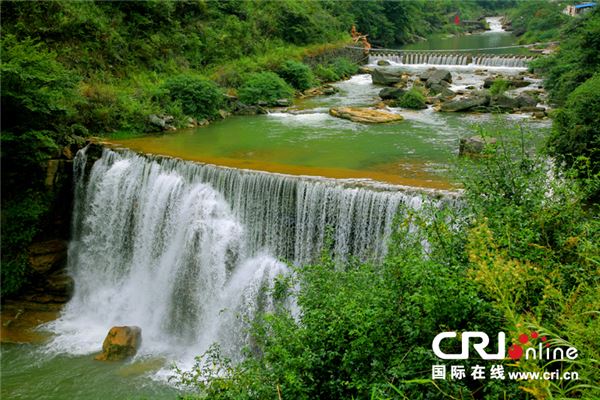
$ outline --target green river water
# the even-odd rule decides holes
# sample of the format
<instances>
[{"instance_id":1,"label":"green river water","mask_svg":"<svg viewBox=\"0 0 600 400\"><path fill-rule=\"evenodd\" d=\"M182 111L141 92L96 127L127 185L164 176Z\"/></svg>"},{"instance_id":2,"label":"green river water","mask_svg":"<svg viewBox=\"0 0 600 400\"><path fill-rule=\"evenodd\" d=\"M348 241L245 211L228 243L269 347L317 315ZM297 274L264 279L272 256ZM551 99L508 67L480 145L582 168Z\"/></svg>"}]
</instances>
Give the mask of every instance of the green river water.
<instances>
[{"instance_id":1,"label":"green river water","mask_svg":"<svg viewBox=\"0 0 600 400\"><path fill-rule=\"evenodd\" d=\"M391 109L402 114L406 120L399 123L380 125L362 125L328 116L328 107L343 105L373 105L381 88L373 85L369 75L358 75L349 80L335 85L341 90L337 95L301 100L295 106L296 113L274 112L268 115L229 118L202 128L187 130L155 137L114 141L118 145L145 152L169 155L186 159L235 167L278 172L296 175L317 175L338 178L364 178L399 184L437 188L452 188L451 168L457 158L459 138L473 134L472 125L496 120L502 123L520 121L535 130L549 128L549 121L535 121L528 115L510 115L442 114L430 109L419 111ZM54 354L42 344L11 344L3 343L1 358L2 376L1 399L107 399L176 398L176 390L163 381L152 378L157 370L165 366L162 360L138 360L122 363L106 363L94 361L92 354ZM408 46L412 49L493 47L514 44L516 39L509 33L493 32L477 35L443 38L438 37ZM443 66L453 72L454 90L471 84L481 85L483 77L475 74L473 70ZM508 74L515 74L520 71L504 70Z\"/></svg>"}]
</instances>

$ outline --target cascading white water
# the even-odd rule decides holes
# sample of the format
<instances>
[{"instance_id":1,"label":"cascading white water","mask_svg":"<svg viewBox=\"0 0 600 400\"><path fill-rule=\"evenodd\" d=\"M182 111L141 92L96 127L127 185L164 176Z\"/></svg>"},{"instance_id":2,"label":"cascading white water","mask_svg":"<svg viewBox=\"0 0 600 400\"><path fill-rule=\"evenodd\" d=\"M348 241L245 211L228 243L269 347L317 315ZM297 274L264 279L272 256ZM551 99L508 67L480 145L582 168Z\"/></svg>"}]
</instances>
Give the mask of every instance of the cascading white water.
<instances>
[{"instance_id":1,"label":"cascading white water","mask_svg":"<svg viewBox=\"0 0 600 400\"><path fill-rule=\"evenodd\" d=\"M505 55L475 54L471 56L464 54L418 53L407 52L398 54L379 54L375 52L369 56L368 63L374 65L380 60L384 60L403 65L436 65L452 67L452 66L491 67L518 68L525 69L532 58L528 57L513 55Z\"/></svg>"},{"instance_id":2,"label":"cascading white water","mask_svg":"<svg viewBox=\"0 0 600 400\"><path fill-rule=\"evenodd\" d=\"M486 17L485 19L489 26L489 30L485 32L488 33L497 33L506 32L503 27L502 24L502 17Z\"/></svg>"},{"instance_id":3,"label":"cascading white water","mask_svg":"<svg viewBox=\"0 0 600 400\"><path fill-rule=\"evenodd\" d=\"M108 329L114 325L138 325L143 333L142 355L162 355L185 362L202 353L215 341L233 357L245 341L244 326L258 311L274 307L267 289L272 286L277 276L287 273L287 267L280 258L299 264L315 261L327 239L330 230L334 256L340 260L350 257L376 261L385 256L387 239L391 233L394 218L402 203L411 208L421 207L421 196L384 188L349 187L340 180L296 177L197 164L169 158L141 156L129 151L114 151L105 149L101 158L95 162L86 180L85 174L86 152L81 150L75 160L76 192L72 240L69 252L69 267L76 284L74 296L59 319L49 326L56 334L49 349L80 354L98 351Z\"/></svg>"}]
</instances>

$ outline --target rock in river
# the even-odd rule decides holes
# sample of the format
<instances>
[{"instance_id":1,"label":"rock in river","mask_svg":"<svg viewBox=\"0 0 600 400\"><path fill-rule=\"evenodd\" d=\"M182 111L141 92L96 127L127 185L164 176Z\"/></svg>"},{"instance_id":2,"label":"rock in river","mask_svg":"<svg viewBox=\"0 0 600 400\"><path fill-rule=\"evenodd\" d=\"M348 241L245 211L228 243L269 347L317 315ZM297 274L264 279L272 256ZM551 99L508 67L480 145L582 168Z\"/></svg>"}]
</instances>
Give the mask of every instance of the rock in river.
<instances>
[{"instance_id":1,"label":"rock in river","mask_svg":"<svg viewBox=\"0 0 600 400\"><path fill-rule=\"evenodd\" d=\"M354 122L371 123L383 123L400 121L404 118L400 115L381 110L375 110L367 108L347 107L336 107L329 110L330 115L336 117L350 120Z\"/></svg>"},{"instance_id":2,"label":"rock in river","mask_svg":"<svg viewBox=\"0 0 600 400\"><path fill-rule=\"evenodd\" d=\"M460 139L459 148L459 156L468 156L477 155L481 154L488 145L495 145L497 141L495 138L487 137L483 137L479 135Z\"/></svg>"},{"instance_id":3,"label":"rock in river","mask_svg":"<svg viewBox=\"0 0 600 400\"><path fill-rule=\"evenodd\" d=\"M390 86L400 82L403 80L402 74L399 72L391 72L383 71L379 69L375 69L370 72L372 79L373 84L388 85Z\"/></svg>"},{"instance_id":4,"label":"rock in river","mask_svg":"<svg viewBox=\"0 0 600 400\"><path fill-rule=\"evenodd\" d=\"M395 99L399 99L403 96L406 91L400 88L388 87L386 87L379 92L379 97L384 100Z\"/></svg>"},{"instance_id":5,"label":"rock in river","mask_svg":"<svg viewBox=\"0 0 600 400\"><path fill-rule=\"evenodd\" d=\"M498 94L491 96L490 104L489 104L492 109L496 109L505 111L506 110L512 110L518 107L518 101L515 99L505 95L501 94Z\"/></svg>"},{"instance_id":6,"label":"rock in river","mask_svg":"<svg viewBox=\"0 0 600 400\"><path fill-rule=\"evenodd\" d=\"M419 77L421 80L426 82L426 86L429 87L433 84L443 84L442 82L448 83L452 83L452 76L450 72L446 70L431 69L426 71L419 75Z\"/></svg>"},{"instance_id":7,"label":"rock in river","mask_svg":"<svg viewBox=\"0 0 600 400\"><path fill-rule=\"evenodd\" d=\"M122 326L118 327L112 327L108 333L102 345L102 353L95 357L96 360L105 361L116 361L125 359L135 355L141 344L141 328L134 326Z\"/></svg>"},{"instance_id":8,"label":"rock in river","mask_svg":"<svg viewBox=\"0 0 600 400\"><path fill-rule=\"evenodd\" d=\"M467 111L477 107L487 106L490 100L489 97L483 96L476 96L472 97L454 100L447 102L443 103L441 107L440 111L445 112L450 112Z\"/></svg>"}]
</instances>

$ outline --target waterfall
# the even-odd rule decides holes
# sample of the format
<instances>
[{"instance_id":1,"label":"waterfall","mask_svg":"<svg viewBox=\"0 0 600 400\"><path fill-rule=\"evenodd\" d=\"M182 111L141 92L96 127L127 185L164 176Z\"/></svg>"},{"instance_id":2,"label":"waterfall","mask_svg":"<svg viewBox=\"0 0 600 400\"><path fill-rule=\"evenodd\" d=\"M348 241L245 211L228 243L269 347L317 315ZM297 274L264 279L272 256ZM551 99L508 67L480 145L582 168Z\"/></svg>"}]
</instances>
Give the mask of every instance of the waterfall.
<instances>
[{"instance_id":1,"label":"waterfall","mask_svg":"<svg viewBox=\"0 0 600 400\"><path fill-rule=\"evenodd\" d=\"M59 319L48 326L57 334L49 346L52 350L81 354L98 351L109 328L114 325L139 325L143 333L142 355L164 355L189 362L217 341L229 355L234 355L246 341L244 326L257 312L275 307L269 292L278 276L288 273L288 266L282 260L300 264L315 261L325 243L331 242L333 254L338 261L353 257L367 261L379 261L385 256L387 240L391 233L394 217L403 204L412 209L421 208L421 196L403 192L389 186L372 187L333 179L299 177L199 164L165 157L142 156L129 151L105 150L85 177L86 151L79 151L75 161L76 193L73 227L74 236L69 249L69 268L76 285L74 296Z\"/></svg>"},{"instance_id":2,"label":"waterfall","mask_svg":"<svg viewBox=\"0 0 600 400\"><path fill-rule=\"evenodd\" d=\"M472 56L465 54L423 53L419 53L405 52L397 54L380 54L375 51L369 56L368 63L372 65L376 65L377 61L385 60L402 65L435 65L452 67L453 66L480 67L493 67L516 68L525 69L532 57L504 54L476 54Z\"/></svg>"}]
</instances>

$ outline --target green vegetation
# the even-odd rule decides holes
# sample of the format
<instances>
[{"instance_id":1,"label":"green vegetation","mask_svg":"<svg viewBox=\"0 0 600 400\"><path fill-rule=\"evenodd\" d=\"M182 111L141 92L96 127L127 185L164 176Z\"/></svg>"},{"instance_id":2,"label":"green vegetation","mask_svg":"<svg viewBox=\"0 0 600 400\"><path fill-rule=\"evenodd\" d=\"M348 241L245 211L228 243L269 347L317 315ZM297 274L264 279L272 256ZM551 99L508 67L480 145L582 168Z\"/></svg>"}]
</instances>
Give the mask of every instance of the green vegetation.
<instances>
[{"instance_id":1,"label":"green vegetation","mask_svg":"<svg viewBox=\"0 0 600 400\"><path fill-rule=\"evenodd\" d=\"M165 96L168 100L176 103L181 106L181 112L185 115L191 116L198 119L217 117L219 109L224 105L224 98L223 94L217 85L213 82L205 78L186 75L180 75L166 81L164 86L165 92Z\"/></svg>"},{"instance_id":2,"label":"green vegetation","mask_svg":"<svg viewBox=\"0 0 600 400\"><path fill-rule=\"evenodd\" d=\"M490 94L495 95L497 95L502 94L508 90L510 86L510 82L506 80L500 79L496 79L492 84L489 89Z\"/></svg>"},{"instance_id":3,"label":"green vegetation","mask_svg":"<svg viewBox=\"0 0 600 400\"><path fill-rule=\"evenodd\" d=\"M319 64L314 69L314 73L321 82L332 82L348 78L358 72L359 66L345 58L336 58L326 65Z\"/></svg>"},{"instance_id":4,"label":"green vegetation","mask_svg":"<svg viewBox=\"0 0 600 400\"><path fill-rule=\"evenodd\" d=\"M555 122L552 134L548 142L548 150L569 172L575 169L577 174L587 185L590 201L600 202L600 187L592 183L600 173L599 153L600 149L600 121L598 116L600 112L600 79L600 11L597 6L594 11L583 17L574 18L561 32L561 45L556 53L533 63L531 67L545 76L545 85L553 102L562 107L555 112Z\"/></svg>"},{"instance_id":5,"label":"green vegetation","mask_svg":"<svg viewBox=\"0 0 600 400\"><path fill-rule=\"evenodd\" d=\"M579 168L578 175L587 179L594 175L600 174L600 74L598 74L583 83L569 95L565 106L556 113L553 133L549 140L549 152L568 168ZM590 194L599 201L600 187L590 187Z\"/></svg>"},{"instance_id":6,"label":"green vegetation","mask_svg":"<svg viewBox=\"0 0 600 400\"><path fill-rule=\"evenodd\" d=\"M541 58L532 63L530 68L545 75L545 87L549 92L551 100L560 105L564 104L571 92L579 85L600 71L600 15L600 11L596 10L584 17L572 18L571 23L564 28L561 34L561 43L557 52L550 56Z\"/></svg>"},{"instance_id":7,"label":"green vegetation","mask_svg":"<svg viewBox=\"0 0 600 400\"><path fill-rule=\"evenodd\" d=\"M552 41L558 39L561 28L571 20L571 17L564 14L562 12L567 3L542 0L525 0L517 2L517 7L511 10L507 16L511 23L515 35L520 36L519 42L524 43L531 43Z\"/></svg>"},{"instance_id":8,"label":"green vegetation","mask_svg":"<svg viewBox=\"0 0 600 400\"><path fill-rule=\"evenodd\" d=\"M525 398L546 399L570 397L595 398L599 392L600 327L595 314L599 308L597 267L600 260L600 224L596 217L598 209L585 206L585 190L577 180L554 180L543 155L530 154L522 131L500 127L478 133L499 138L497 150L482 158L463 162L461 174L465 190L463 207L431 206L398 220L386 260L380 266L352 262L338 266L325 250L320 264L295 269L293 279L280 281L274 290L275 297L282 301L295 287L299 311L298 321L281 305L275 312L263 316L250 331L253 339L243 362L235 365L221 355L218 348L212 348L191 372L177 374L179 381L194 393L189 398L234 399L262 399L281 394L281 398L307 399L318 398L393 399L460 398ZM464 331L507 332L508 340L514 342L520 333L536 331L549 337L554 345L574 346L580 351L577 361L564 361L562 369L580 373L580 381L431 380L431 365L443 363L431 352L431 339L441 331ZM555 370L552 362L530 360L516 363L500 360L506 372ZM448 365L488 365L472 355L469 360L449 361Z\"/></svg>"},{"instance_id":9,"label":"green vegetation","mask_svg":"<svg viewBox=\"0 0 600 400\"><path fill-rule=\"evenodd\" d=\"M335 58L331 63L331 67L335 74L340 78L337 79L345 79L357 73L359 68L356 64L351 62L345 58Z\"/></svg>"},{"instance_id":10,"label":"green vegetation","mask_svg":"<svg viewBox=\"0 0 600 400\"><path fill-rule=\"evenodd\" d=\"M332 67L326 66L321 65L323 64L318 64L314 69L314 73L321 83L334 82L340 79L336 73Z\"/></svg>"},{"instance_id":11,"label":"green vegetation","mask_svg":"<svg viewBox=\"0 0 600 400\"><path fill-rule=\"evenodd\" d=\"M409 90L399 99L398 104L401 107L413 109L422 109L426 108L426 98L424 94L417 88L414 87Z\"/></svg>"},{"instance_id":12,"label":"green vegetation","mask_svg":"<svg viewBox=\"0 0 600 400\"><path fill-rule=\"evenodd\" d=\"M238 94L241 101L247 104L256 104L263 102L269 105L274 105L278 99L288 99L292 97L294 92L292 88L281 78L272 72L262 72L248 75L245 84L239 90Z\"/></svg>"},{"instance_id":13,"label":"green vegetation","mask_svg":"<svg viewBox=\"0 0 600 400\"><path fill-rule=\"evenodd\" d=\"M298 90L303 91L312 87L315 86L315 78L310 68L305 64L292 60L288 60L279 67L277 74L280 76L293 87Z\"/></svg>"},{"instance_id":14,"label":"green vegetation","mask_svg":"<svg viewBox=\"0 0 600 400\"><path fill-rule=\"evenodd\" d=\"M33 190L27 190L19 197L3 200L2 211L2 268L0 269L2 282L1 291L2 296L16 292L28 281L28 256L27 247L42 227L40 222L42 218L48 211L49 198L40 192Z\"/></svg>"}]
</instances>

